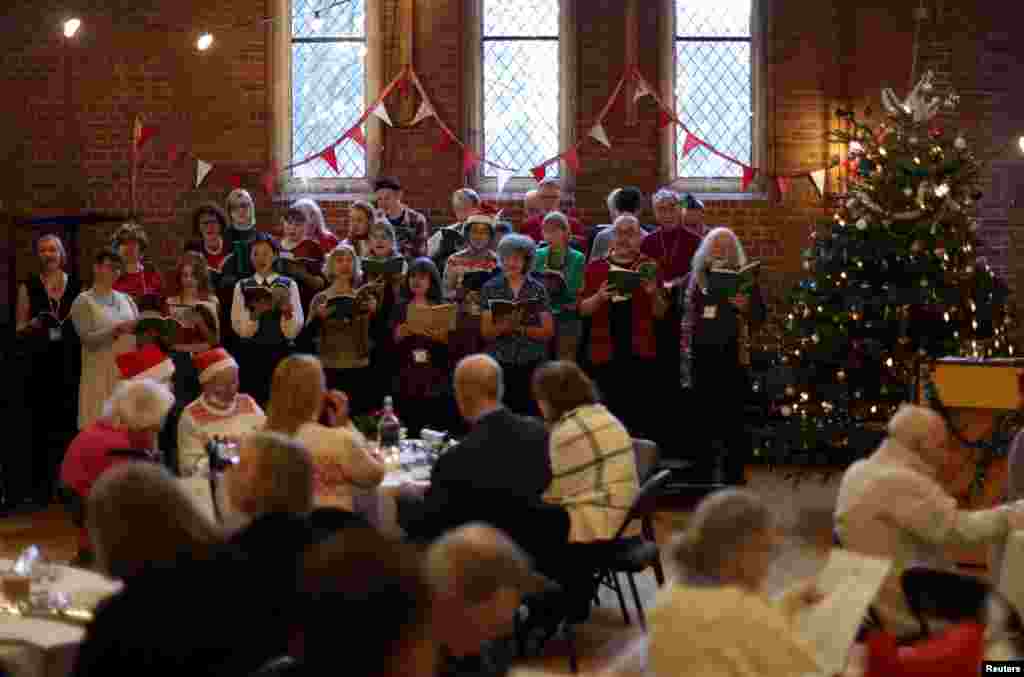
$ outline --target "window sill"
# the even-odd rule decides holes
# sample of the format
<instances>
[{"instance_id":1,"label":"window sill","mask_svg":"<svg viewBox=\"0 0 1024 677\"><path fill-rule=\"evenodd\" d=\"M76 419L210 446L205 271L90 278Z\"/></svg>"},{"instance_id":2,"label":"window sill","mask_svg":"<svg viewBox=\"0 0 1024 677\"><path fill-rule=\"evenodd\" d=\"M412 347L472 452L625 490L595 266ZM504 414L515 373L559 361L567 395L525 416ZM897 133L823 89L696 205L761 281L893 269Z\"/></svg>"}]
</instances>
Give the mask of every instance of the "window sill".
<instances>
[{"instance_id":1,"label":"window sill","mask_svg":"<svg viewBox=\"0 0 1024 677\"><path fill-rule=\"evenodd\" d=\"M373 193L372 186L367 178L325 178L305 179L293 178L288 180L276 190L272 201L276 203L290 202L303 198L310 198L318 201L339 202L349 202L366 199Z\"/></svg>"}]
</instances>

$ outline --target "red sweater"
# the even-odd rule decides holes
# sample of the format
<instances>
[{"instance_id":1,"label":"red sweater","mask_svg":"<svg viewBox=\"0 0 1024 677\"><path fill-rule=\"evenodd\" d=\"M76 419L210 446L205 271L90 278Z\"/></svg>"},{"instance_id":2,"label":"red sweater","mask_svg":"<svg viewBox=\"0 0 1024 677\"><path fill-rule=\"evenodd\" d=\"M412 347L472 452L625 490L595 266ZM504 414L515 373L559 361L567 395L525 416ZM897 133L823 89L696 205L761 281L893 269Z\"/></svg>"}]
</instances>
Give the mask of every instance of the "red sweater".
<instances>
[{"instance_id":1,"label":"red sweater","mask_svg":"<svg viewBox=\"0 0 1024 677\"><path fill-rule=\"evenodd\" d=\"M659 228L645 237L641 246L641 252L657 261L658 265L659 276L666 281L671 281L684 277L690 270L692 259L701 243L702 238L687 227L679 226L668 230L663 227Z\"/></svg>"},{"instance_id":2,"label":"red sweater","mask_svg":"<svg viewBox=\"0 0 1024 677\"><path fill-rule=\"evenodd\" d=\"M656 335L654 329L654 319L652 297L641 288L634 292L632 299L632 348L634 356L650 360L656 356ZM609 303L604 304L591 316L590 351L590 359L594 365L602 365L613 359L613 342L611 328ZM585 299L593 296L607 279L611 264L606 258L588 263L585 269L584 289L580 298ZM630 269L637 270L642 263L648 263L653 260L642 254ZM662 278L659 270L658 279L660 284Z\"/></svg>"},{"instance_id":3,"label":"red sweater","mask_svg":"<svg viewBox=\"0 0 1024 677\"><path fill-rule=\"evenodd\" d=\"M163 295L163 284L161 275L154 270L143 269L139 272L131 273L124 272L120 275L113 285L113 289L130 295L138 306L143 296L154 295L162 299Z\"/></svg>"}]
</instances>

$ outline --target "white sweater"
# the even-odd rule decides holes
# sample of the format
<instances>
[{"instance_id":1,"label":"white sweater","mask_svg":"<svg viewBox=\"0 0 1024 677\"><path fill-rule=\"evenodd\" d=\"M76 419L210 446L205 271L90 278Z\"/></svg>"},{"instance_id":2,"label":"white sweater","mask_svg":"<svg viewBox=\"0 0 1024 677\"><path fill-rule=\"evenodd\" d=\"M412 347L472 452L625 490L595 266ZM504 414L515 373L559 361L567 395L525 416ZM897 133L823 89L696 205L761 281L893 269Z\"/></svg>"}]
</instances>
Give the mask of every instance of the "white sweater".
<instances>
[{"instance_id":1,"label":"white sweater","mask_svg":"<svg viewBox=\"0 0 1024 677\"><path fill-rule=\"evenodd\" d=\"M190 475L198 460L206 457L205 445L208 438L218 436L238 438L263 427L266 418L263 411L253 398L245 394L238 394L232 407L225 409L214 406L202 395L185 408L180 418L178 431L179 455L179 467L183 475Z\"/></svg>"}]
</instances>

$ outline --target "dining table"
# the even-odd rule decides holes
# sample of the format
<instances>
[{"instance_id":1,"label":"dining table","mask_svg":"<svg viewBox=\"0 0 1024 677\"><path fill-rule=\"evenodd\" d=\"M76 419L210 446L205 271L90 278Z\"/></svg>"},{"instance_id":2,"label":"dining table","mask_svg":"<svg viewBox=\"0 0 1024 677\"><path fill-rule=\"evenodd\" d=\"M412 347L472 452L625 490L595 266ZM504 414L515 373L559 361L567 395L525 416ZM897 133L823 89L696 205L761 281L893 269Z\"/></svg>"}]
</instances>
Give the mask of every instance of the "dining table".
<instances>
[{"instance_id":1,"label":"dining table","mask_svg":"<svg viewBox=\"0 0 1024 677\"><path fill-rule=\"evenodd\" d=\"M0 673L5 671L12 677L64 677L72 672L79 645L84 637L89 614L99 602L120 590L121 584L94 572L62 564L41 562L32 572L32 597L37 600L45 595L63 597L70 610L77 612L77 618L37 612L28 614L0 592ZM7 575L12 569L14 562L0 558L0 575Z\"/></svg>"}]
</instances>

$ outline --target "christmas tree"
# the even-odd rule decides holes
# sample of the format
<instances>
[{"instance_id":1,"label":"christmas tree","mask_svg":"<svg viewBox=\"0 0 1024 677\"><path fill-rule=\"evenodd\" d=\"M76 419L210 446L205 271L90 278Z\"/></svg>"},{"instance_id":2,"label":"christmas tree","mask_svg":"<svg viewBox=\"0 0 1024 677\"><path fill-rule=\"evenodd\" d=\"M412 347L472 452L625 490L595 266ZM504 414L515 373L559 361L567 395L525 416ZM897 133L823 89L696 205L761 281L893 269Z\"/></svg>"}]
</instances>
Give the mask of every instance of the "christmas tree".
<instances>
[{"instance_id":1,"label":"christmas tree","mask_svg":"<svg viewBox=\"0 0 1024 677\"><path fill-rule=\"evenodd\" d=\"M963 134L945 131L934 118L943 106L954 108L957 98L932 96L932 76L929 72L902 102L889 90L883 90L882 102L887 119L879 126L857 119L855 113L839 111L846 124L831 133L832 141L847 145L849 176L845 192L838 197L832 219L813 228L809 247L803 252L804 268L811 274L790 293L777 338L779 351L774 367L757 375L753 387L770 399L770 412L777 420L775 437L806 451L849 446L851 431L876 429L889 418L901 401L912 400L920 362L947 356L987 358L1015 355L1007 331L1012 321L1006 310L1007 289L977 254L977 221L971 210L980 198L981 163Z\"/></svg>"}]
</instances>

